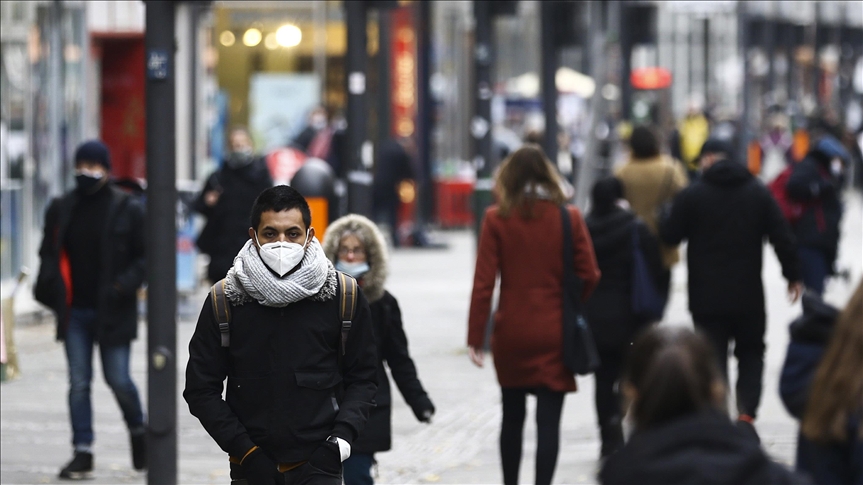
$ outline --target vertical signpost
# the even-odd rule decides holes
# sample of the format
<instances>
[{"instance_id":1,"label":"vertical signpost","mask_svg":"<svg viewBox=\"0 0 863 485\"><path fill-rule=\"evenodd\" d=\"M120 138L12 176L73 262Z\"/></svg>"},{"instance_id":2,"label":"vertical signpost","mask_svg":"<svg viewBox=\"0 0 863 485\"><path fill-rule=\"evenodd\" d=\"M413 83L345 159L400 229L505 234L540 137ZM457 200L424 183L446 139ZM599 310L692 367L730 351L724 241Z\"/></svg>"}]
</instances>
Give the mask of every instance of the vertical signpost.
<instances>
[{"instance_id":1,"label":"vertical signpost","mask_svg":"<svg viewBox=\"0 0 863 485\"><path fill-rule=\"evenodd\" d=\"M147 279L148 361L148 485L172 485L177 483L177 445L176 424L177 420L176 343L176 230L175 217L177 197L175 183L175 30L174 1L146 1L145 59L146 81L146 151L148 176L146 230Z\"/></svg>"},{"instance_id":2,"label":"vertical signpost","mask_svg":"<svg viewBox=\"0 0 863 485\"><path fill-rule=\"evenodd\" d=\"M491 2L484 0L475 0L473 3L475 22L474 68L475 88L475 113L470 124L471 133L475 141L475 156L473 162L477 173L473 200L475 233L478 239L485 209L489 206L492 200L491 190L492 186L491 174L492 164L491 107L492 89L491 84L492 44L492 21Z\"/></svg>"},{"instance_id":3,"label":"vertical signpost","mask_svg":"<svg viewBox=\"0 0 863 485\"><path fill-rule=\"evenodd\" d=\"M346 74L347 88L347 135L349 151L348 170L348 206L350 212L372 217L372 187L373 177L370 170L372 165L372 145L368 138L366 127L368 113L366 103L366 70L368 57L367 50L367 3L363 1L348 1L343 3L346 11L347 37Z\"/></svg>"}]
</instances>

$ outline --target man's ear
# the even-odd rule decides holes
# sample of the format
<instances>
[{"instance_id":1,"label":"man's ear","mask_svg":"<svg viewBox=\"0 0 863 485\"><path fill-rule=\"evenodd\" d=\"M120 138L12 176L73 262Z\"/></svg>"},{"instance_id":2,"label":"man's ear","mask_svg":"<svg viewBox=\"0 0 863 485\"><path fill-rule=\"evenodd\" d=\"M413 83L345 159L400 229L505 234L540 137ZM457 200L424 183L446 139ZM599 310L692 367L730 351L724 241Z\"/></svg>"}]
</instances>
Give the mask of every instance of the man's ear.
<instances>
[{"instance_id":1,"label":"man's ear","mask_svg":"<svg viewBox=\"0 0 863 485\"><path fill-rule=\"evenodd\" d=\"M254 228L250 227L248 230L249 238L254 240L255 239L255 234L256 232Z\"/></svg>"},{"instance_id":2,"label":"man's ear","mask_svg":"<svg viewBox=\"0 0 863 485\"><path fill-rule=\"evenodd\" d=\"M309 230L308 241L311 241L315 236L315 228L311 226Z\"/></svg>"}]
</instances>

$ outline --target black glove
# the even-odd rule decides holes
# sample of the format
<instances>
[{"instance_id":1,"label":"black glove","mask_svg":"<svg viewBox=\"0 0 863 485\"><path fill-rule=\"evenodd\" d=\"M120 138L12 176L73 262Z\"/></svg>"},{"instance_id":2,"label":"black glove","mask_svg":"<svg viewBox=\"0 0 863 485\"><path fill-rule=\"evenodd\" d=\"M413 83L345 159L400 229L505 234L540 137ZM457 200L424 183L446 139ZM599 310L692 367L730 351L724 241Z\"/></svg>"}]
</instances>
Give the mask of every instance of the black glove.
<instances>
[{"instance_id":1,"label":"black glove","mask_svg":"<svg viewBox=\"0 0 863 485\"><path fill-rule=\"evenodd\" d=\"M276 485L277 466L259 447L250 454L246 456L242 463L242 467L247 479L248 485Z\"/></svg>"},{"instance_id":2,"label":"black glove","mask_svg":"<svg viewBox=\"0 0 863 485\"><path fill-rule=\"evenodd\" d=\"M326 441L313 452L308 461L311 466L325 472L336 475L341 472L341 456L338 442Z\"/></svg>"},{"instance_id":3,"label":"black glove","mask_svg":"<svg viewBox=\"0 0 863 485\"><path fill-rule=\"evenodd\" d=\"M421 422L427 423L431 423L431 419L435 412L435 408L433 404L430 399L426 395L416 406L412 408L417 419Z\"/></svg>"}]
</instances>

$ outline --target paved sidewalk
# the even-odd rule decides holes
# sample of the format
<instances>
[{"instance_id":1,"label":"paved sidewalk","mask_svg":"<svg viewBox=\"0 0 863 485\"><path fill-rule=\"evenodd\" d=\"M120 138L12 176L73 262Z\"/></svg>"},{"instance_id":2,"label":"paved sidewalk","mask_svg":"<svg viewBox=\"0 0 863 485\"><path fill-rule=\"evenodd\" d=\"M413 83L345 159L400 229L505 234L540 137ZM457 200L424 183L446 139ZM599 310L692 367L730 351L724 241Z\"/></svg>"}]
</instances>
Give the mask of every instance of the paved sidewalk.
<instances>
[{"instance_id":1,"label":"paved sidewalk","mask_svg":"<svg viewBox=\"0 0 863 485\"><path fill-rule=\"evenodd\" d=\"M465 350L466 324L475 255L473 235L466 231L441 233L449 248L445 250L401 249L393 253L388 288L399 299L408 336L421 379L438 409L432 425L419 424L400 396L393 399L393 451L378 454L379 483L501 483L497 441L500 417L499 390L491 363L483 370L470 365ZM66 366L62 345L54 341L53 324L20 326L16 331L22 377L0 386L0 484L61 483L55 475L71 453L66 401ZM801 309L788 304L776 257L768 246L764 271L768 309L768 344L763 404L757 426L766 449L777 459L791 464L796 440L796 425L778 401L777 380L787 344L787 324ZM599 447L593 407L593 378L579 378L579 392L567 396L562 424L560 456L554 483L594 483ZM146 475L132 471L127 434L118 408L101 375L100 364L96 358L93 387L96 469L93 484L146 483ZM226 456L207 435L180 397L178 404L179 484L228 484ZM860 195L849 197L839 266L850 269L852 282L832 281L828 287L827 300L843 305L861 276L863 236ZM673 293L667 324L689 324L686 308L686 270L683 264L675 268ZM536 428L531 418L535 403L530 401L521 477L522 483L532 483ZM146 400L145 369L146 325L142 325L133 349L133 376ZM193 320L178 323L178 381L181 393L189 339L194 328Z\"/></svg>"}]
</instances>

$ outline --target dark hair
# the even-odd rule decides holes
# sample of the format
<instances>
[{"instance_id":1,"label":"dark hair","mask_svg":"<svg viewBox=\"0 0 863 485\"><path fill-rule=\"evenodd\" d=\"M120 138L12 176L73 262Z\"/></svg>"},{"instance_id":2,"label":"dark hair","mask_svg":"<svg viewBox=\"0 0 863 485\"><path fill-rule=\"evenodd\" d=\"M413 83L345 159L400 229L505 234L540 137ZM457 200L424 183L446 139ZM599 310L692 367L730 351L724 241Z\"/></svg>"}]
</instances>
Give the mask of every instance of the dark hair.
<instances>
[{"instance_id":1,"label":"dark hair","mask_svg":"<svg viewBox=\"0 0 863 485\"><path fill-rule=\"evenodd\" d=\"M279 185L274 187L268 188L261 192L254 202L250 218L252 227L256 232L260 223L262 213L268 211L273 211L277 212L286 211L293 209L298 209L301 213L305 225L307 229L311 226L311 214L309 206L305 198L295 189L289 186L283 185Z\"/></svg>"},{"instance_id":2,"label":"dark hair","mask_svg":"<svg viewBox=\"0 0 863 485\"><path fill-rule=\"evenodd\" d=\"M615 177L606 177L597 181L594 185L591 191L591 213L604 214L610 212L614 208L617 201L623 197L623 186L619 179Z\"/></svg>"},{"instance_id":3,"label":"dark hair","mask_svg":"<svg viewBox=\"0 0 863 485\"><path fill-rule=\"evenodd\" d=\"M631 134L629 142L632 150L633 157L641 159L657 157L660 153L659 139L653 128L645 125L639 125L634 128Z\"/></svg>"},{"instance_id":4,"label":"dark hair","mask_svg":"<svg viewBox=\"0 0 863 485\"><path fill-rule=\"evenodd\" d=\"M637 394L631 410L638 429L648 428L687 414L711 407L720 407L715 391L717 383L723 382L717 367L712 349L704 337L688 328L676 327L652 327L643 333L636 341L631 350L623 376L623 382L633 387Z\"/></svg>"},{"instance_id":5,"label":"dark hair","mask_svg":"<svg viewBox=\"0 0 863 485\"><path fill-rule=\"evenodd\" d=\"M546 190L551 201L558 205L565 203L565 196L560 186L559 177L555 168L547 158L539 145L533 144L525 144L508 157L500 166L496 175L495 188L499 196L499 214L507 218L511 210L515 208L519 209L522 217L526 219L533 217L533 203L536 197L538 185Z\"/></svg>"}]
</instances>

